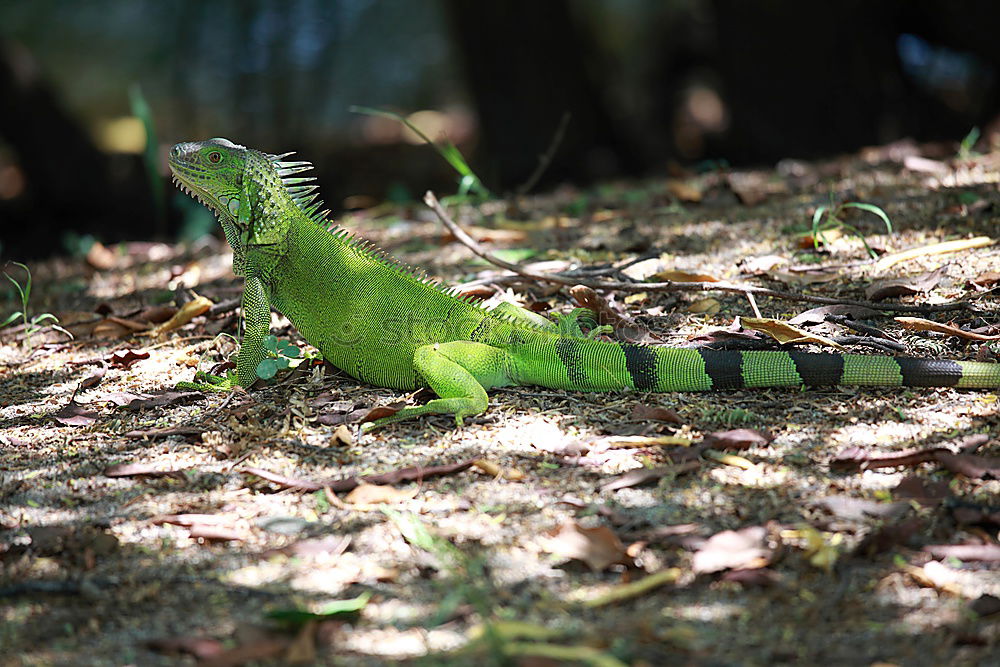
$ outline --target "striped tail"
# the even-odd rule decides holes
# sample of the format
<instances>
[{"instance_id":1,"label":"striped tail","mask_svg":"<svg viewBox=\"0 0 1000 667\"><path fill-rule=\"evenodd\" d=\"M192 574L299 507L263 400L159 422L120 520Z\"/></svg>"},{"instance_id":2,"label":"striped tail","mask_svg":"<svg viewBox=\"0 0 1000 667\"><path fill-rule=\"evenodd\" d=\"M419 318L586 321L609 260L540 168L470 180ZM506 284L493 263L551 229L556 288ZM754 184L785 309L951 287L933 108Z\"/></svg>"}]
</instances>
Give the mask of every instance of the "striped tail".
<instances>
[{"instance_id":1,"label":"striped tail","mask_svg":"<svg viewBox=\"0 0 1000 667\"><path fill-rule=\"evenodd\" d=\"M712 390L760 387L846 385L981 388L1000 388L1000 364L871 355L810 353L794 351L733 351L649 346L553 336L528 343L531 350L521 349L514 357L532 361L515 370L517 383L586 391L613 391L627 388L657 392Z\"/></svg>"}]
</instances>

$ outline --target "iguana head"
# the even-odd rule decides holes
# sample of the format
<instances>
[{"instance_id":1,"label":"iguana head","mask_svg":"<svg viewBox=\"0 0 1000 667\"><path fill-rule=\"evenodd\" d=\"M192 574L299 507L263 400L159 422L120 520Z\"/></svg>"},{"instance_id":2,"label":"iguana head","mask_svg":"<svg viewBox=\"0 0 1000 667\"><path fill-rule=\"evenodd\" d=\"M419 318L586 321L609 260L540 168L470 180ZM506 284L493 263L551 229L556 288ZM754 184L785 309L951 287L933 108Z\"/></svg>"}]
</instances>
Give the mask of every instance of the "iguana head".
<instances>
[{"instance_id":1,"label":"iguana head","mask_svg":"<svg viewBox=\"0 0 1000 667\"><path fill-rule=\"evenodd\" d=\"M181 188L218 213L236 220L239 216L240 202L243 189L243 178L248 159L253 152L222 137L204 141L178 143L170 151L168 161L174 180Z\"/></svg>"},{"instance_id":2,"label":"iguana head","mask_svg":"<svg viewBox=\"0 0 1000 667\"><path fill-rule=\"evenodd\" d=\"M217 138L204 141L178 143L171 149L168 160L175 182L184 190L235 224L246 237L246 242L273 243L275 236L282 236L276 226L275 212L288 211L287 207L297 207L318 221L325 220L325 213L316 213L323 202L313 203L317 196L313 177L298 177L294 175L313 168L310 162L285 160L293 153L272 155L238 145L224 138Z\"/></svg>"}]
</instances>

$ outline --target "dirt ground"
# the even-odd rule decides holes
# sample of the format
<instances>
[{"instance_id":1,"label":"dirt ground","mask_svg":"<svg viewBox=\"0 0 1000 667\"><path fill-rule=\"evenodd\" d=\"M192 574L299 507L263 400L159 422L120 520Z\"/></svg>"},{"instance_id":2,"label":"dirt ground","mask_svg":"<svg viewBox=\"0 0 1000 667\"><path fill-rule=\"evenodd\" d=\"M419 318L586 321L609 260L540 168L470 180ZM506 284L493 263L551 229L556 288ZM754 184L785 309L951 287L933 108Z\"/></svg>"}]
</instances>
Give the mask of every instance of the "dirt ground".
<instances>
[{"instance_id":1,"label":"dirt ground","mask_svg":"<svg viewBox=\"0 0 1000 667\"><path fill-rule=\"evenodd\" d=\"M189 247L139 242L34 264L30 314L53 313L73 336L14 324L0 333L0 665L338 664L519 665L988 665L1000 655L1000 419L996 389L876 388L759 389L695 394L583 394L528 387L493 392L489 411L458 429L449 417L424 418L361 435L357 424L375 407L428 397L363 385L319 363L307 363L247 392L202 395L173 388L235 352L236 306L240 288L227 246L209 240ZM955 157L952 148L901 143L822 163L784 162L772 171L713 171L450 209L488 249L546 272L606 267L590 279L724 281L837 299L939 307L937 311L866 313L860 330L833 323L800 326L862 353L879 353L862 335L902 345L910 356L996 361L1000 246L971 242L965 249L886 260L892 253L998 234L1000 153ZM575 306L566 289L519 278L476 259L421 204L377 208L346 216L343 224L440 280L488 296L499 291L552 316ZM724 339L738 317L754 317L754 303L738 291L603 292L607 312L632 335L666 344L747 343L750 334ZM860 239L841 226L818 249L805 239L816 208L851 202L874 204L892 220L891 236L875 213L847 206L834 213L861 232L881 259L871 261ZM786 319L823 304L755 294L761 316ZM963 330L960 334L904 329L894 316L925 318ZM309 349L285 319L275 313L271 332ZM180 327L150 328L179 312L202 312ZM194 293L216 306L177 311ZM21 306L7 300L3 316Z\"/></svg>"}]
</instances>

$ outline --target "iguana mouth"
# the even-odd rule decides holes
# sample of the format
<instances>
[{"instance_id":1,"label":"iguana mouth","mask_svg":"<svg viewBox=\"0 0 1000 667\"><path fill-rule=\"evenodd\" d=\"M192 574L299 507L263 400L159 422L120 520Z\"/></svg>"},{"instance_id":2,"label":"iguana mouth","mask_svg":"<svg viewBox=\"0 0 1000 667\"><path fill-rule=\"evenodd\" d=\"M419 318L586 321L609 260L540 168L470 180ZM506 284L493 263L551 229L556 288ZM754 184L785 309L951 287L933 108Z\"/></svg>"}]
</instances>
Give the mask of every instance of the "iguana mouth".
<instances>
[{"instance_id":1,"label":"iguana mouth","mask_svg":"<svg viewBox=\"0 0 1000 667\"><path fill-rule=\"evenodd\" d=\"M208 193L189 183L179 176L173 164L169 164L173 183L183 192L191 196L210 209L218 216L224 213L229 214L228 210L224 211L212 198Z\"/></svg>"}]
</instances>

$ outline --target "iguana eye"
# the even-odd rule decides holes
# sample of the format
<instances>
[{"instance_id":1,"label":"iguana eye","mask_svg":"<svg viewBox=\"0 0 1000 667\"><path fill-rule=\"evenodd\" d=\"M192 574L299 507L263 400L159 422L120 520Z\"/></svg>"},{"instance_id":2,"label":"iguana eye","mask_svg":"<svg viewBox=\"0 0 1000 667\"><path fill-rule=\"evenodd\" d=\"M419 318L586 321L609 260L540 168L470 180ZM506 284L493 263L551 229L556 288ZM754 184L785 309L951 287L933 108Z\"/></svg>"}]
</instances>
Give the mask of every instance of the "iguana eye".
<instances>
[{"instance_id":1,"label":"iguana eye","mask_svg":"<svg viewBox=\"0 0 1000 667\"><path fill-rule=\"evenodd\" d=\"M218 163L221 161L222 157L221 153L217 151L213 151L208 154L208 160L212 163Z\"/></svg>"}]
</instances>

